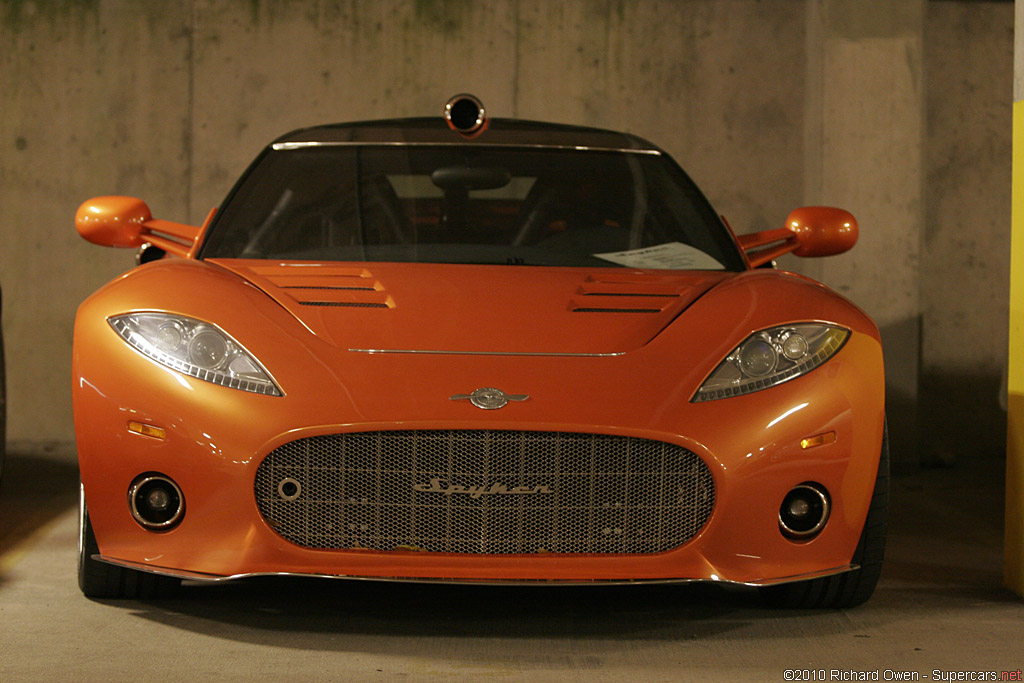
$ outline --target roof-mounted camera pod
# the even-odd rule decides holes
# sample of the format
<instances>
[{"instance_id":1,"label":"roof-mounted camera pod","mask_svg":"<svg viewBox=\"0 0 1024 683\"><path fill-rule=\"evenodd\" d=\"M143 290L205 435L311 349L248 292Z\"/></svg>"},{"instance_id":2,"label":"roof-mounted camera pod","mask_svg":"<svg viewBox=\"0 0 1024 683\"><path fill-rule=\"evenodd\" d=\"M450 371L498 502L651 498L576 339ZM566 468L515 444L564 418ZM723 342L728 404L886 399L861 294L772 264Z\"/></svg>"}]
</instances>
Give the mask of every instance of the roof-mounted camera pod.
<instances>
[{"instance_id":1,"label":"roof-mounted camera pod","mask_svg":"<svg viewBox=\"0 0 1024 683\"><path fill-rule=\"evenodd\" d=\"M449 127L468 139L476 137L486 129L488 124L485 109L481 101L472 94L464 93L456 95L449 99L444 108L444 115Z\"/></svg>"}]
</instances>

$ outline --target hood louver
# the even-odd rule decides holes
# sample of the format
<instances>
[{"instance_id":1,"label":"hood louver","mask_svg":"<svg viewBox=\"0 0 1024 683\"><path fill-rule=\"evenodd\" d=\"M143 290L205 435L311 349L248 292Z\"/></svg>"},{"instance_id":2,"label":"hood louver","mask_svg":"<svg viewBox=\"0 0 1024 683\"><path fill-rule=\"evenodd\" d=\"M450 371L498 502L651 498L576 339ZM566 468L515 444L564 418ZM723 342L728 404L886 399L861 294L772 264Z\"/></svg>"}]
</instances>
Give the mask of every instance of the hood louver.
<instances>
[{"instance_id":1,"label":"hood louver","mask_svg":"<svg viewBox=\"0 0 1024 683\"><path fill-rule=\"evenodd\" d=\"M236 274L272 298L313 334L339 349L391 353L557 356L617 356L645 346L665 330L690 304L731 274L700 272L653 272L622 269L535 268L464 264L396 263L354 264L217 259L212 262Z\"/></svg>"},{"instance_id":2,"label":"hood louver","mask_svg":"<svg viewBox=\"0 0 1024 683\"><path fill-rule=\"evenodd\" d=\"M690 289L690 285L682 285L678 280L674 281L653 279L646 277L642 280L628 276L589 278L578 288L576 295L570 302L570 310L575 313L621 313L658 314L675 305L682 293Z\"/></svg>"},{"instance_id":3,"label":"hood louver","mask_svg":"<svg viewBox=\"0 0 1024 683\"><path fill-rule=\"evenodd\" d=\"M394 299L384 290L383 286L367 269L330 266L295 266L283 267L277 265L263 267L259 266L249 268L250 273L263 278L304 307L394 308Z\"/></svg>"}]
</instances>

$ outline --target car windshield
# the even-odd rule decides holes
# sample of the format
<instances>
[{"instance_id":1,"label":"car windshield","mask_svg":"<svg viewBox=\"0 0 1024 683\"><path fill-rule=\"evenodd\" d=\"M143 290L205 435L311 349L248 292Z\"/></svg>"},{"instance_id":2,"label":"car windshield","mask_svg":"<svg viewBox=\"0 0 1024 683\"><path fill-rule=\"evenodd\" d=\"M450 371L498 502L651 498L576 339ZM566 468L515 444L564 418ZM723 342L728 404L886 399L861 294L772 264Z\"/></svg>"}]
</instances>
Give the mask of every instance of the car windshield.
<instances>
[{"instance_id":1,"label":"car windshield","mask_svg":"<svg viewBox=\"0 0 1024 683\"><path fill-rule=\"evenodd\" d=\"M216 218L203 249L202 258L243 258L289 260L414 262L718 270L743 270L742 261L732 240L706 199L674 162L658 152L472 145L326 145L272 147L262 155L237 185Z\"/></svg>"}]
</instances>

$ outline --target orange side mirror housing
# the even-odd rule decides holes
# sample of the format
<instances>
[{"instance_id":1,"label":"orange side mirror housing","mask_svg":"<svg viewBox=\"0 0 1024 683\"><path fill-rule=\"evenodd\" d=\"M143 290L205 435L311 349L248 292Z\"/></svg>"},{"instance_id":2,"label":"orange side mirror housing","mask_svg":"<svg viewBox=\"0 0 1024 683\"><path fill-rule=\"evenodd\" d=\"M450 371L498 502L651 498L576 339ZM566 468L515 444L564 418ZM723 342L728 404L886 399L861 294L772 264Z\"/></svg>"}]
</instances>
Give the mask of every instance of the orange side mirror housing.
<instances>
[{"instance_id":1,"label":"orange side mirror housing","mask_svg":"<svg viewBox=\"0 0 1024 683\"><path fill-rule=\"evenodd\" d=\"M203 227L199 227L152 218L149 207L140 199L122 196L101 196L86 201L78 208L75 218L76 229L83 238L90 242L104 246L119 247L139 247L145 244L150 244L170 254L188 258L193 257L205 229L214 215L212 211Z\"/></svg>"},{"instance_id":2,"label":"orange side mirror housing","mask_svg":"<svg viewBox=\"0 0 1024 683\"><path fill-rule=\"evenodd\" d=\"M855 244L859 234L858 222L850 212L834 207L810 206L796 209L790 213L783 228L742 235L737 238L739 245L746 255L751 267L757 267L790 252L802 257L832 256L847 251Z\"/></svg>"},{"instance_id":3,"label":"orange side mirror housing","mask_svg":"<svg viewBox=\"0 0 1024 683\"><path fill-rule=\"evenodd\" d=\"M859 237L859 228L855 217L847 211L833 207L812 206L798 208L790 213L786 221L786 228L796 234L799 245L793 252L796 256L809 257L830 256L845 252L853 247Z\"/></svg>"},{"instance_id":4,"label":"orange side mirror housing","mask_svg":"<svg viewBox=\"0 0 1024 683\"><path fill-rule=\"evenodd\" d=\"M149 208L142 200L131 197L119 196L103 196L91 199L80 206L75 214L75 225L79 234L89 242L103 246L128 248L141 246L144 242L142 235L144 224L152 218Z\"/></svg>"}]
</instances>

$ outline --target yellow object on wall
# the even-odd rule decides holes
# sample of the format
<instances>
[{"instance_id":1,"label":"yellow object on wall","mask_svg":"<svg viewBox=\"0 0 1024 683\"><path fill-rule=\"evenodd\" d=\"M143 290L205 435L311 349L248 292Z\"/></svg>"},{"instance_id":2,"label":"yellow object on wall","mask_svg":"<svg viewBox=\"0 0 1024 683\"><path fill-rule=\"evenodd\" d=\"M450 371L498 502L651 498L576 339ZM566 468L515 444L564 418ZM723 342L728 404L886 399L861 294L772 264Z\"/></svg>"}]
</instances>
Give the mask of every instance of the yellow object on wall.
<instances>
[{"instance_id":1,"label":"yellow object on wall","mask_svg":"<svg viewBox=\"0 0 1024 683\"><path fill-rule=\"evenodd\" d=\"M1008 393L1008 420L1004 568L1004 575L1007 586L1024 597L1024 101L1014 102L1013 117L1013 153L1011 226L1012 230L1011 252Z\"/></svg>"}]
</instances>

